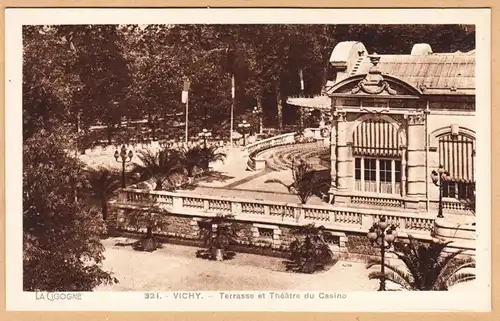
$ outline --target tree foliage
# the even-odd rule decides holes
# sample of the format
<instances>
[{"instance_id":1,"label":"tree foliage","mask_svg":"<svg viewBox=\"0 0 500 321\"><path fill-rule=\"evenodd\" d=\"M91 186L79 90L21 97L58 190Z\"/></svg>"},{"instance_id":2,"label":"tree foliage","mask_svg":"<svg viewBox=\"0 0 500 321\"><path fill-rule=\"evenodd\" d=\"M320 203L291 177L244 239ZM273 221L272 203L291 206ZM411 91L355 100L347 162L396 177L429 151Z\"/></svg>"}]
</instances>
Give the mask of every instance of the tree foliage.
<instances>
[{"instance_id":1,"label":"tree foliage","mask_svg":"<svg viewBox=\"0 0 500 321\"><path fill-rule=\"evenodd\" d=\"M409 53L414 43L428 42L435 52L465 51L474 49L474 30L472 26L454 25L281 25L277 24L259 25L201 25L146 25L27 26L24 30L24 71L25 131L41 125L48 126L53 122L64 121L75 126L78 120L82 135L90 135L88 128L98 122L106 127L106 139L119 139L125 136L121 131L122 119L149 119L150 135L155 137L159 134L177 138L182 135L185 106L179 101L184 79L190 79L189 108L190 136L195 135L203 128L211 129L215 136L228 137L231 106L231 74L236 78L235 118L244 117L257 105L263 112L265 123L277 126L297 122L297 113L285 103L288 96L300 93L299 70L304 71L304 94L318 94L329 77L329 57L335 45L340 41L352 40L363 42L370 53Z\"/></svg>"},{"instance_id":2,"label":"tree foliage","mask_svg":"<svg viewBox=\"0 0 500 321\"><path fill-rule=\"evenodd\" d=\"M292 173L293 181L291 184L287 184L278 179L269 179L264 182L267 183L275 183L280 184L286 187L290 193L297 195L302 204L306 204L310 197L316 194L321 194L321 192L328 183L324 176L320 172L313 169L312 165L302 160L296 162L295 160L292 165Z\"/></svg>"},{"instance_id":3,"label":"tree foliage","mask_svg":"<svg viewBox=\"0 0 500 321\"><path fill-rule=\"evenodd\" d=\"M99 201L101 207L103 220L106 221L108 214L108 202L111 197L115 194L120 185L119 181L117 179L115 174L108 169L104 168L94 171L89 171L89 182L92 196Z\"/></svg>"},{"instance_id":4,"label":"tree foliage","mask_svg":"<svg viewBox=\"0 0 500 321\"><path fill-rule=\"evenodd\" d=\"M165 149L157 151L154 151L150 149L140 150L137 156L140 162L134 163L133 173L138 173L143 181L152 178L156 184L155 190L162 190L166 181L168 184L167 188L173 188L173 184L172 177L176 174L182 173L184 169L181 163L181 159L178 151L170 149Z\"/></svg>"},{"instance_id":5,"label":"tree foliage","mask_svg":"<svg viewBox=\"0 0 500 321\"><path fill-rule=\"evenodd\" d=\"M84 201L74 199L87 187L86 174L82 163L68 156L64 150L66 142L60 135L41 131L27 139L23 147L23 239L24 243L23 260L23 288L27 291L89 291L101 283L110 283L116 281L109 272L104 271L101 265L104 249L99 238L105 231L104 221L95 209L89 208Z\"/></svg>"},{"instance_id":6,"label":"tree foliage","mask_svg":"<svg viewBox=\"0 0 500 321\"><path fill-rule=\"evenodd\" d=\"M391 251L405 265L402 267L385 263L385 269L388 270L383 276L379 271L369 273L369 279L379 279L383 277L392 282L399 285L405 290L422 291L446 291L450 287L458 283L470 281L475 279L475 275L469 270L475 267L475 260L469 257L459 257L465 250L459 250L449 254L445 254L444 249L452 242L434 242L428 245L419 242L409 235L409 243L403 243L399 242L395 244L395 251ZM380 259L373 259L368 263L367 268L381 265Z\"/></svg>"}]
</instances>

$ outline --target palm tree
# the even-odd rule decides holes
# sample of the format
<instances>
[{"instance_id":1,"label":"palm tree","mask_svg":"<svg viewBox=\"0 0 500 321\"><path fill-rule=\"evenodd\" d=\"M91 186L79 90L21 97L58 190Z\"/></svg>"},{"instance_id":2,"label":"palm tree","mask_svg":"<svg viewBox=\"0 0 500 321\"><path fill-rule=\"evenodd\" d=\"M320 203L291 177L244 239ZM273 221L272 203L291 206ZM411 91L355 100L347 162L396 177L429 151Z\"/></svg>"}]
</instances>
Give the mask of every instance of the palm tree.
<instances>
[{"instance_id":1,"label":"palm tree","mask_svg":"<svg viewBox=\"0 0 500 321\"><path fill-rule=\"evenodd\" d=\"M202 168L202 157L203 159L202 150L203 149L198 146L193 146L188 149L182 150L181 155L181 162L186 170L188 178L192 180L194 173L195 168Z\"/></svg>"},{"instance_id":2,"label":"palm tree","mask_svg":"<svg viewBox=\"0 0 500 321\"><path fill-rule=\"evenodd\" d=\"M219 151L219 147L213 145L211 146L205 146L200 149L201 159L201 163L200 161L201 168L206 172L209 168L210 163L218 161L220 161L224 162L228 155L224 153Z\"/></svg>"},{"instance_id":3,"label":"palm tree","mask_svg":"<svg viewBox=\"0 0 500 321\"><path fill-rule=\"evenodd\" d=\"M155 180L156 185L155 190L162 190L163 183L168 180L170 187L172 184L172 177L176 174L182 173L184 170L180 162L180 157L178 152L174 150L168 149L157 151L153 151L149 149L141 150L137 155L141 163L134 163L133 173L139 173L144 180L152 178Z\"/></svg>"},{"instance_id":4,"label":"palm tree","mask_svg":"<svg viewBox=\"0 0 500 321\"><path fill-rule=\"evenodd\" d=\"M109 169L101 168L100 170L89 172L89 182L91 187L92 193L96 198L100 202L102 210L103 220L106 220L108 215L108 201L113 195L118 188L119 188L120 184L116 177Z\"/></svg>"},{"instance_id":5,"label":"palm tree","mask_svg":"<svg viewBox=\"0 0 500 321\"><path fill-rule=\"evenodd\" d=\"M282 181L278 179L270 179L265 181L265 183L275 183L280 184L286 187L291 194L296 194L299 198L302 204L306 204L309 198L320 190L323 185L323 181L312 167L311 165L302 160L298 164L292 163L292 169L293 181L291 184L287 184Z\"/></svg>"},{"instance_id":6,"label":"palm tree","mask_svg":"<svg viewBox=\"0 0 500 321\"><path fill-rule=\"evenodd\" d=\"M452 241L445 242L437 241L427 245L417 241L410 235L408 235L409 243L405 244L399 242L395 244L395 251L392 251L405 266L401 268L390 264L385 263L385 267L388 271L383 275L378 271L369 273L369 279L378 279L384 277L388 280L400 285L403 289L417 291L445 291L454 284L474 280L475 274L463 271L464 269L475 268L475 262L471 257L458 258L465 250L460 250L447 255L442 252ZM380 259L371 259L368 263L367 269L381 264Z\"/></svg>"},{"instance_id":7,"label":"palm tree","mask_svg":"<svg viewBox=\"0 0 500 321\"><path fill-rule=\"evenodd\" d=\"M292 264L289 268L296 271L304 273L313 273L318 270L323 268L328 264L332 262L332 252L324 239L324 226L316 226L313 224L303 225L292 230L292 234L296 236L295 240L291 242L289 247Z\"/></svg>"}]
</instances>

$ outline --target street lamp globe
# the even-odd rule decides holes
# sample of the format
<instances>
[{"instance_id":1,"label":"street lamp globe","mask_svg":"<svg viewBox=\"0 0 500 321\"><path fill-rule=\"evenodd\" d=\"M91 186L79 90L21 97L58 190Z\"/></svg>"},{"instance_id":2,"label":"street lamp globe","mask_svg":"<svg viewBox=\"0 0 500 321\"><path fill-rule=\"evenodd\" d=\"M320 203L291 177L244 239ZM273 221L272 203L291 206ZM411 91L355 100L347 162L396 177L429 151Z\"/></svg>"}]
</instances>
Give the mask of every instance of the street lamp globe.
<instances>
[{"instance_id":1,"label":"street lamp globe","mask_svg":"<svg viewBox=\"0 0 500 321\"><path fill-rule=\"evenodd\" d=\"M129 150L128 154L129 160L132 160L133 156L133 154L132 150Z\"/></svg>"},{"instance_id":2,"label":"street lamp globe","mask_svg":"<svg viewBox=\"0 0 500 321\"><path fill-rule=\"evenodd\" d=\"M114 159L115 157L116 161L118 161L120 156L118 150L116 150L114 154Z\"/></svg>"},{"instance_id":3,"label":"street lamp globe","mask_svg":"<svg viewBox=\"0 0 500 321\"><path fill-rule=\"evenodd\" d=\"M433 170L431 173L431 178L433 183L436 185L439 183L439 173L437 171Z\"/></svg>"},{"instance_id":4,"label":"street lamp globe","mask_svg":"<svg viewBox=\"0 0 500 321\"><path fill-rule=\"evenodd\" d=\"M386 221L385 217L381 217L378 223L378 225L381 230L385 230L387 228L388 224Z\"/></svg>"},{"instance_id":5,"label":"street lamp globe","mask_svg":"<svg viewBox=\"0 0 500 321\"><path fill-rule=\"evenodd\" d=\"M377 238L378 236L376 232L374 227L371 227L368 232L367 236L370 242L374 242Z\"/></svg>"},{"instance_id":6,"label":"street lamp globe","mask_svg":"<svg viewBox=\"0 0 500 321\"><path fill-rule=\"evenodd\" d=\"M389 229L386 233L384 239L388 244L390 244L395 240L395 236L392 233L392 229Z\"/></svg>"},{"instance_id":7,"label":"street lamp globe","mask_svg":"<svg viewBox=\"0 0 500 321\"><path fill-rule=\"evenodd\" d=\"M397 232L396 227L395 225L391 225L391 232L395 239L398 237L398 233Z\"/></svg>"}]
</instances>

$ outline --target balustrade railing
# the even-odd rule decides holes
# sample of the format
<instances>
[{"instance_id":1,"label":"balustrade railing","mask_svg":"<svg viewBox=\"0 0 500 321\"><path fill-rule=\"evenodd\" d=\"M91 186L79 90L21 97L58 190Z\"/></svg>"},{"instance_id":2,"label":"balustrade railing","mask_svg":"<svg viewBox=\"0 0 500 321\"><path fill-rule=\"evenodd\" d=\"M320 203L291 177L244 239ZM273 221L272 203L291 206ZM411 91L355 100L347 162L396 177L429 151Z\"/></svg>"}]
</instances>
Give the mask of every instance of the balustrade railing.
<instances>
[{"instance_id":1,"label":"balustrade railing","mask_svg":"<svg viewBox=\"0 0 500 321\"><path fill-rule=\"evenodd\" d=\"M352 196L350 201L354 204L373 205L373 206L396 207L400 207L400 208L404 206L404 202L402 199L394 198L395 197L389 198L383 197L361 196Z\"/></svg>"},{"instance_id":2,"label":"balustrade railing","mask_svg":"<svg viewBox=\"0 0 500 321\"><path fill-rule=\"evenodd\" d=\"M128 205L143 204L147 202L160 202L172 207L170 213L198 215L233 214L237 219L261 222L281 222L292 225L314 223L332 227L363 231L368 229L374 221L378 221L383 217L391 224L395 225L400 231L415 233L428 233L432 229L435 217L434 213L430 214L423 213L417 214L413 213L380 211L373 209L368 210L359 208L342 208L326 205L293 204L270 201L254 200L197 195L187 195L175 192L157 191L146 191L127 189L121 189L118 205Z\"/></svg>"},{"instance_id":3,"label":"balustrade railing","mask_svg":"<svg viewBox=\"0 0 500 321\"><path fill-rule=\"evenodd\" d=\"M444 200L443 198L443 209L446 211L456 211L463 212L469 210L467 204L458 200Z\"/></svg>"},{"instance_id":4,"label":"balustrade railing","mask_svg":"<svg viewBox=\"0 0 500 321\"><path fill-rule=\"evenodd\" d=\"M255 154L265 150L276 146L280 146L290 144L295 144L295 137L296 133L294 132L283 134L257 141L244 147L245 150L250 154Z\"/></svg>"}]
</instances>

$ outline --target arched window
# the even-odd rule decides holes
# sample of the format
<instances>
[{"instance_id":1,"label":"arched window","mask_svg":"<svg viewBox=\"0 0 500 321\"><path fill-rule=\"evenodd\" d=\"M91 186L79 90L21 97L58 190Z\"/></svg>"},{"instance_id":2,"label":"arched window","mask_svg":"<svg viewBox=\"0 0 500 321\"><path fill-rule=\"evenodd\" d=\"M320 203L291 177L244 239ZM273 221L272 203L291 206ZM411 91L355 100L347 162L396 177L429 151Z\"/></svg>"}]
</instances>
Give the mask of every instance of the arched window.
<instances>
[{"instance_id":1,"label":"arched window","mask_svg":"<svg viewBox=\"0 0 500 321\"><path fill-rule=\"evenodd\" d=\"M474 174L475 168L474 164L475 158L475 141L473 137L462 133L447 133L438 137L439 164L443 166L449 173L449 178L445 183L443 197L463 199L470 199L473 195L475 187L475 179Z\"/></svg>"},{"instance_id":2,"label":"arched window","mask_svg":"<svg viewBox=\"0 0 500 321\"><path fill-rule=\"evenodd\" d=\"M391 123L383 119L369 119L360 123L355 129L353 133L353 151L355 170L354 174L355 182L354 187L356 191L389 194L401 194L401 153L398 129Z\"/></svg>"}]
</instances>

